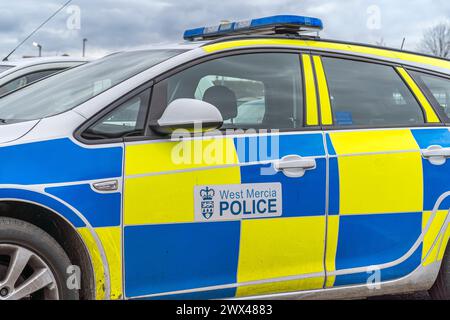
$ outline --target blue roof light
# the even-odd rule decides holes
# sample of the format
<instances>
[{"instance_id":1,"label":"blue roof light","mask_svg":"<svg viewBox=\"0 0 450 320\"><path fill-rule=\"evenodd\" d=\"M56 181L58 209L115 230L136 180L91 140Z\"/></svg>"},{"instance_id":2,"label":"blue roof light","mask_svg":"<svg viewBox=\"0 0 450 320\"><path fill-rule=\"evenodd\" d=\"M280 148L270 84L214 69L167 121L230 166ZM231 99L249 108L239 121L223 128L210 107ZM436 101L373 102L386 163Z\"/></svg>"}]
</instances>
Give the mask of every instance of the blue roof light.
<instances>
[{"instance_id":1,"label":"blue roof light","mask_svg":"<svg viewBox=\"0 0 450 320\"><path fill-rule=\"evenodd\" d=\"M219 25L186 30L184 33L184 39L192 41L199 39L209 39L224 36L228 36L242 34L265 34L288 33L295 33L309 31L319 31L323 29L323 24L320 19L311 17L290 15L279 15L255 19L223 23Z\"/></svg>"}]
</instances>

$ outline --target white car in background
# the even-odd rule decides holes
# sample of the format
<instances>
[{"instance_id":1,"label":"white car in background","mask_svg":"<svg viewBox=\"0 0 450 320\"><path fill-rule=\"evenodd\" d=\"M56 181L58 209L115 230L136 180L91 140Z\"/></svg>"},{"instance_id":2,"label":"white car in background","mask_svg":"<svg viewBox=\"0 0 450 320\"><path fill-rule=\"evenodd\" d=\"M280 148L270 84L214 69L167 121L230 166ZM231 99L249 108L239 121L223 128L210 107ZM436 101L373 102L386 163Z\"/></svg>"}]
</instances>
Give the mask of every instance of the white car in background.
<instances>
[{"instance_id":1,"label":"white car in background","mask_svg":"<svg viewBox=\"0 0 450 320\"><path fill-rule=\"evenodd\" d=\"M0 61L0 97L8 93L23 87L31 83L68 68L74 67L88 62L88 60L82 58L62 57L42 57L38 58L26 58L10 61Z\"/></svg>"}]
</instances>

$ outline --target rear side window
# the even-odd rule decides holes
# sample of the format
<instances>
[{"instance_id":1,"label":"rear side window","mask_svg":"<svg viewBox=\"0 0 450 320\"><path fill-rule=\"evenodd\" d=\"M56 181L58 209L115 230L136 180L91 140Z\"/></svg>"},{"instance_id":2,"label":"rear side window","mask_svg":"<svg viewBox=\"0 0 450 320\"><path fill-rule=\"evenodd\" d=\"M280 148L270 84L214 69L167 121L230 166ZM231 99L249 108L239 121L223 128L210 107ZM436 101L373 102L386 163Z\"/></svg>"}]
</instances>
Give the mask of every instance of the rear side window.
<instances>
[{"instance_id":1,"label":"rear side window","mask_svg":"<svg viewBox=\"0 0 450 320\"><path fill-rule=\"evenodd\" d=\"M367 126L371 127L392 126L408 126L421 124L425 123L422 109L410 90L393 67L371 63L335 58L324 57L323 62L328 84L334 123L337 126Z\"/></svg>"},{"instance_id":2,"label":"rear side window","mask_svg":"<svg viewBox=\"0 0 450 320\"><path fill-rule=\"evenodd\" d=\"M426 88L434 99L436 103L440 106L448 118L450 119L450 80L445 78L440 77L426 74L420 72L410 71L414 78Z\"/></svg>"}]
</instances>

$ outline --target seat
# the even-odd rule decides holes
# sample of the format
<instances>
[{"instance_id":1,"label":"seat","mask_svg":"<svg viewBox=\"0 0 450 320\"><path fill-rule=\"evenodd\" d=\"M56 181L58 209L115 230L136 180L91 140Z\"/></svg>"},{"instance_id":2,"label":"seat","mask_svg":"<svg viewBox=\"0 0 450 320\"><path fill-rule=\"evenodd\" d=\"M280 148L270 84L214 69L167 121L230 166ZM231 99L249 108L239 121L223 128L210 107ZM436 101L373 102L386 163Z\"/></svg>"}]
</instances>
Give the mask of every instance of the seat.
<instances>
[{"instance_id":1,"label":"seat","mask_svg":"<svg viewBox=\"0 0 450 320\"><path fill-rule=\"evenodd\" d=\"M217 85L209 88L206 90L203 97L203 101L207 102L213 105L218 108L222 115L224 121L236 118L238 113L238 110L236 94L228 88L224 86Z\"/></svg>"}]
</instances>

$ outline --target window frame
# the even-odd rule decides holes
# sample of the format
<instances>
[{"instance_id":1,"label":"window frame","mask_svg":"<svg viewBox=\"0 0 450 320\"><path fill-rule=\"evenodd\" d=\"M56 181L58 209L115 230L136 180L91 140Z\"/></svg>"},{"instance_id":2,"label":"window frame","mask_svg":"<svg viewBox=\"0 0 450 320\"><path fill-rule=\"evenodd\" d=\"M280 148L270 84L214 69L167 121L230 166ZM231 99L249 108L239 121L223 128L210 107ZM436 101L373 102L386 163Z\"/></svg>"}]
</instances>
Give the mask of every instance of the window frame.
<instances>
[{"instance_id":1,"label":"window frame","mask_svg":"<svg viewBox=\"0 0 450 320\"><path fill-rule=\"evenodd\" d=\"M442 117L442 113L435 109L436 107L425 93L423 89L412 75L410 75L426 98L430 104L433 110L439 118L440 122L434 123L428 123L424 107L422 105L408 84L398 71L397 68L402 68L407 71L416 69L408 65L386 60L346 54L315 50L311 50L311 56L320 56L321 60L324 57L334 58L353 61L369 63L391 67L405 85L421 109L425 123L414 125L381 125L373 126L375 125L367 126L340 126L333 123L332 125L321 125L323 130L333 131L346 130L376 129L397 128L410 128L433 127L444 127L445 125ZM329 82L325 71L325 80L329 89ZM319 110L321 110L321 105L319 101ZM417 70L423 70L425 69L417 68ZM318 71L314 68L315 74ZM317 73L315 78L317 79Z\"/></svg>"},{"instance_id":2,"label":"window frame","mask_svg":"<svg viewBox=\"0 0 450 320\"><path fill-rule=\"evenodd\" d=\"M138 139L138 141L145 137L146 130L149 124L149 115L150 103L152 98L153 92L153 85L155 81L151 80L135 88L126 94L117 99L106 107L101 110L94 115L88 120L75 129L74 134L74 138L84 144L89 145L96 145L111 144L122 143L129 138L134 138ZM145 127L144 134L142 135L130 137L111 138L103 139L85 139L82 135L88 128L95 124L104 117L118 108L124 103L146 91L146 90L150 90L149 95L149 99L146 112L144 121Z\"/></svg>"},{"instance_id":3,"label":"window frame","mask_svg":"<svg viewBox=\"0 0 450 320\"><path fill-rule=\"evenodd\" d=\"M165 101L156 102L159 107L159 109L155 111L155 107L153 106L154 98L162 93L157 91L156 85L169 78L183 71L200 64L210 61L226 57L233 56L253 54L264 53L285 53L297 55L300 67L300 74L302 81L302 110L298 111L303 113L302 126L298 128L278 129L278 132L291 132L314 131L321 131L320 121L318 126L310 126L306 125L306 97L305 76L304 68L302 59L302 55L307 55L311 57L311 51L306 49L270 47L264 47L266 48L237 49L206 55L192 61L179 65L154 78L154 87L152 91L147 127L146 132L144 137L126 137L125 141L130 142L146 140L171 140L166 136L162 136L152 132L149 126L151 119L151 115L155 112L160 115L167 106L164 106ZM320 114L319 101L317 97L317 111L320 119ZM222 135L227 129L219 129ZM243 133L236 132L236 135L242 135ZM272 131L268 129L263 129L270 133ZM315 87L316 95L317 96L317 84ZM316 79L313 67L314 80ZM214 135L209 135L210 137Z\"/></svg>"},{"instance_id":4,"label":"window frame","mask_svg":"<svg viewBox=\"0 0 450 320\"><path fill-rule=\"evenodd\" d=\"M180 72L196 65L223 57L255 53L287 53L296 54L299 59L302 83L304 84L305 78L302 56L304 54L311 56L311 50L299 48L264 47L266 48L250 48L238 49L210 54L185 62L174 67L149 80L145 83L136 87L107 106L94 115L75 129L73 135L76 140L86 145L101 145L122 143L129 142L140 142L156 140L165 141L170 141L170 137L157 134L151 131L150 127L152 107L152 103L157 93L154 90L156 84ZM89 140L82 137L82 133L88 128L100 119L128 100L139 94L146 89L150 89L150 102L147 110L145 131L144 135L118 138ZM301 128L281 129L277 132L301 132L310 131L319 132L323 129L320 124L320 108L317 84L315 88L317 99L317 110L319 118L319 125L315 126L306 126L305 122ZM304 85L302 86L303 102L303 123L306 119L306 89ZM314 79L316 80L315 70L313 69ZM242 135L242 133L237 132L236 135ZM270 134L270 129L266 131ZM220 131L222 135L224 131Z\"/></svg>"}]
</instances>

